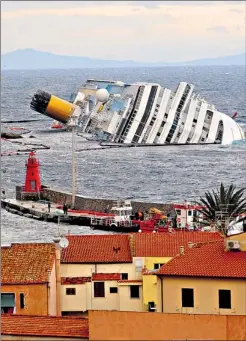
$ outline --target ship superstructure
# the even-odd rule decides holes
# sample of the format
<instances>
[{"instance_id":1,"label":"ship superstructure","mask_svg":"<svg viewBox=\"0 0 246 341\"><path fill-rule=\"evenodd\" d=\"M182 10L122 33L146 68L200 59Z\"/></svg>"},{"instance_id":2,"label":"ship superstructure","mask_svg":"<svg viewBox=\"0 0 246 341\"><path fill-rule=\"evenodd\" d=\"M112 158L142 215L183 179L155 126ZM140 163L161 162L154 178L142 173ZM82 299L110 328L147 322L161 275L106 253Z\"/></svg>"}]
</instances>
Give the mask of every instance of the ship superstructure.
<instances>
[{"instance_id":1,"label":"ship superstructure","mask_svg":"<svg viewBox=\"0 0 246 341\"><path fill-rule=\"evenodd\" d=\"M81 111L79 122L80 130L85 133L91 133L94 139L115 143L136 144L204 144L209 143L230 144L234 141L245 139L245 135L241 126L231 117L218 111L215 106L210 104L199 95L193 92L194 85L181 81L174 92L155 83L140 82L129 84L118 81L106 80L88 79L84 85L72 96L71 101L75 107L79 107ZM57 121L58 115L53 115ZM61 121L64 123L64 114ZM33 104L33 109L38 111Z\"/></svg>"}]
</instances>

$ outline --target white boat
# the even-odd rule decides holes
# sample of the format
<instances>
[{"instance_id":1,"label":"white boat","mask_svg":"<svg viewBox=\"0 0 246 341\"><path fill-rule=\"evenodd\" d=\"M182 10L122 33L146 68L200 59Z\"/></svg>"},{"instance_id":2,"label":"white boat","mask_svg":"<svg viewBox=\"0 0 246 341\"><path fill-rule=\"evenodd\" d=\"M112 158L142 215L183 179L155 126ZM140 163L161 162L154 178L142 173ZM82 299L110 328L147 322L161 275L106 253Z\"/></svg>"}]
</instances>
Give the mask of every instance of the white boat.
<instances>
[{"instance_id":1,"label":"white boat","mask_svg":"<svg viewBox=\"0 0 246 341\"><path fill-rule=\"evenodd\" d=\"M219 111L205 100L198 94L193 93L194 85L181 81L175 91L163 87L156 83L139 82L131 84L124 83L119 81L88 79L73 96L69 103L54 96L39 90L33 97L31 104L32 109L54 118L67 126L73 117L77 118L81 132L92 134L93 139L112 143L129 144L164 144L215 144L230 145L234 141L239 141L245 139L245 134L240 124L236 122L236 113L231 117Z\"/></svg>"}]
</instances>

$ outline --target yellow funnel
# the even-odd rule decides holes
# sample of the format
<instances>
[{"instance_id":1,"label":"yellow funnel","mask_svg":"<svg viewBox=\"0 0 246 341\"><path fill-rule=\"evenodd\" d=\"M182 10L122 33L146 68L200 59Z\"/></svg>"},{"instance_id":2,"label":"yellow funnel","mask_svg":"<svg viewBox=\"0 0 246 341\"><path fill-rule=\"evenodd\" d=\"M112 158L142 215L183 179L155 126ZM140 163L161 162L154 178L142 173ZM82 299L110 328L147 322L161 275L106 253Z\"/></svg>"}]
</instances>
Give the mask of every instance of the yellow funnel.
<instances>
[{"instance_id":1,"label":"yellow funnel","mask_svg":"<svg viewBox=\"0 0 246 341\"><path fill-rule=\"evenodd\" d=\"M69 119L72 115L74 111L75 107L74 104L68 102L64 100L45 92L41 90L38 90L36 94L33 97L30 106L32 109L40 113L48 116L58 121L63 123L67 123Z\"/></svg>"}]
</instances>

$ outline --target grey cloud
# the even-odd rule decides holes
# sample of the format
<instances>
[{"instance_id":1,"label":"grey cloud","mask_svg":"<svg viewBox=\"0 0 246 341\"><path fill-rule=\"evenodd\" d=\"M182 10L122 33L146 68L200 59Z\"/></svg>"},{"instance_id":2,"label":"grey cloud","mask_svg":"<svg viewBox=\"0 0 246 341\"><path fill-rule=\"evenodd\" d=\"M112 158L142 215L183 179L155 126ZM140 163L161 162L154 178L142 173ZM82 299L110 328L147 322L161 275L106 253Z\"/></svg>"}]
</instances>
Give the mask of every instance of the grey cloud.
<instances>
[{"instance_id":1,"label":"grey cloud","mask_svg":"<svg viewBox=\"0 0 246 341\"><path fill-rule=\"evenodd\" d=\"M230 9L230 12L239 13L240 14L245 12L245 10L234 8Z\"/></svg>"},{"instance_id":2,"label":"grey cloud","mask_svg":"<svg viewBox=\"0 0 246 341\"><path fill-rule=\"evenodd\" d=\"M235 4L233 5L242 4L246 2L242 0L240 1L222 1L226 4Z\"/></svg>"},{"instance_id":3,"label":"grey cloud","mask_svg":"<svg viewBox=\"0 0 246 341\"><path fill-rule=\"evenodd\" d=\"M227 31L226 27L224 26L216 26L208 28L209 31L213 31L217 32L226 33Z\"/></svg>"},{"instance_id":4,"label":"grey cloud","mask_svg":"<svg viewBox=\"0 0 246 341\"><path fill-rule=\"evenodd\" d=\"M121 2L117 1L1 1L1 10L4 11L13 11L20 10L35 9L58 8L60 9L69 8L94 7L95 6L99 7L100 6L114 6L121 5Z\"/></svg>"},{"instance_id":5,"label":"grey cloud","mask_svg":"<svg viewBox=\"0 0 246 341\"><path fill-rule=\"evenodd\" d=\"M131 1L128 3L129 5L140 6L150 8L157 8L161 6L162 5L169 5L175 6L179 5L186 6L188 5L193 6L200 6L215 5L216 3L216 1Z\"/></svg>"}]
</instances>

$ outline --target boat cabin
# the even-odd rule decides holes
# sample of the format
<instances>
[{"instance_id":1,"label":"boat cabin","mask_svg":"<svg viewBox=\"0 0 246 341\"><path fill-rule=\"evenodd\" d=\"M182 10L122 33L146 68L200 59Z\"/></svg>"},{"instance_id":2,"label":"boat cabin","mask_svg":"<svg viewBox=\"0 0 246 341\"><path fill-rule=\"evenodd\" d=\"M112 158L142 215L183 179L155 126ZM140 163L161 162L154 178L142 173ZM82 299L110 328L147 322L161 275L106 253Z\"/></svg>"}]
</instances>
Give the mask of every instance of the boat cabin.
<instances>
[{"instance_id":1,"label":"boat cabin","mask_svg":"<svg viewBox=\"0 0 246 341\"><path fill-rule=\"evenodd\" d=\"M193 229L197 226L198 226L202 219L203 215L199 210L202 209L202 206L190 203L187 203L183 204L174 204L173 207L176 213L176 216L177 228L188 228Z\"/></svg>"},{"instance_id":2,"label":"boat cabin","mask_svg":"<svg viewBox=\"0 0 246 341\"><path fill-rule=\"evenodd\" d=\"M130 221L131 219L132 213L133 215L132 210L131 201L129 200L116 200L118 201L114 202L113 206L109 212L115 215L114 218L116 222L125 221Z\"/></svg>"}]
</instances>

